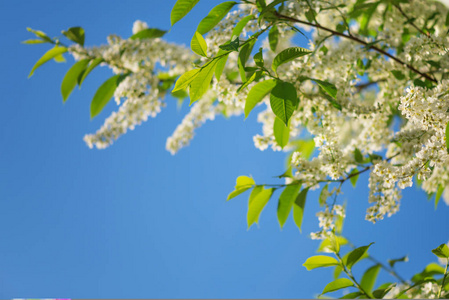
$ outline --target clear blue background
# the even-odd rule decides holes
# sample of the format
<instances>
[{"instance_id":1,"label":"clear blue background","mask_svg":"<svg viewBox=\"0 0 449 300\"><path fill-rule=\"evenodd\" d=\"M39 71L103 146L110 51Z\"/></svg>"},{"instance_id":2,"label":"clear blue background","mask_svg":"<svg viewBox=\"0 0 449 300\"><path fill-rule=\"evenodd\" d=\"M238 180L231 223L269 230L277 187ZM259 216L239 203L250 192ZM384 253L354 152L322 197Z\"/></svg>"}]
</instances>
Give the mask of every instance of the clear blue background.
<instances>
[{"instance_id":1,"label":"clear blue background","mask_svg":"<svg viewBox=\"0 0 449 300\"><path fill-rule=\"evenodd\" d=\"M101 151L88 149L82 140L84 134L96 131L110 111L116 108L113 100L99 117L91 121L89 117L89 103L96 89L111 73L105 68L95 71L85 82L81 91L75 91L64 106L59 91L60 82L73 59L64 64L49 63L38 70L31 79L26 79L34 62L48 49L48 45L24 45L19 42L32 37L24 28L30 27L42 30L52 36L71 26L84 26L87 46L105 43L108 33L130 36L133 20L146 20L150 26L169 30L169 13L175 1L55 1L16 1L0 1L1 46L0 51L0 85L1 89L0 132L0 298L22 297L121 298L177 297L302 298L315 296L333 276L330 269L307 271L300 265L314 253L319 243L308 238L308 233L317 229L316 212L318 208L316 192L309 195L302 235L290 219L282 232L276 220L276 196L267 206L260 218L260 228L246 229L247 195L225 202L226 196L233 188L237 175L252 174L257 182L274 182L272 176L284 172L284 154L256 150L251 136L262 131L254 115L244 122L242 117L227 120L221 117L199 129L191 145L173 157L165 149L165 142L189 108L177 111L175 100L167 99L168 107L155 119L151 119L123 137L111 147ZM435 259L429 250L449 239L448 207L442 202L437 212L424 195L414 187L405 191L401 210L398 214L375 225L363 220L367 205L367 177L361 177L356 191L348 186L340 200L348 199L348 217L345 224L345 234L359 246L376 241L370 252L379 259L396 258L408 253L411 262L399 266L399 271L407 277ZM203 1L165 37L172 42L188 44L198 22L218 1ZM354 269L358 275L369 265L362 263ZM391 280L384 272L379 279Z\"/></svg>"}]
</instances>

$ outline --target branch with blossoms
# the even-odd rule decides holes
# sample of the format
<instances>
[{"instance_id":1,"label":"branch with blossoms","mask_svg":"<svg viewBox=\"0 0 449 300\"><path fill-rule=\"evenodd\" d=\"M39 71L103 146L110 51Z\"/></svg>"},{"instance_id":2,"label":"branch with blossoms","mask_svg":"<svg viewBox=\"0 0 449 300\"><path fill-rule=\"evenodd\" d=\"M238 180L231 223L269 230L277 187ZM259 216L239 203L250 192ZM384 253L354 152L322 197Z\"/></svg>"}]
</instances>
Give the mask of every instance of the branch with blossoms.
<instances>
[{"instance_id":1,"label":"branch with blossoms","mask_svg":"<svg viewBox=\"0 0 449 300\"><path fill-rule=\"evenodd\" d=\"M192 108L167 140L166 147L173 155L190 143L198 127L220 115L253 117L262 124L261 133L253 137L255 147L261 150L285 151L289 153L287 171L277 178L284 181L278 184L257 184L252 177L240 176L228 200L250 190L247 217L248 228L258 223L262 211L278 189L282 191L278 197L277 216L281 229L291 214L296 225L301 231L305 205L309 191L321 188L318 201L322 210L317 213L320 231L310 233L310 238L322 240L320 250L334 253L336 258L314 258L305 263L307 268L335 266L335 281L327 285L323 294L351 287L357 290L349 295L354 298L413 297L447 297L447 270L431 265L408 282L396 273L393 265L406 259L391 260L388 267L366 253L371 245L353 249L345 255L340 254L340 247L350 243L341 234L347 206L337 199L344 183L350 181L355 188L360 175L369 172L369 196L365 219L374 223L399 211L402 190L416 184L432 198L436 208L442 198L449 204L449 48L447 8L439 2L420 0L406 1L396 0L358 1L257 0L237 2L229 1L218 4L199 23L192 35L190 49L164 41L165 30L150 28L145 22L136 21L128 39L111 34L106 45L88 47L84 46L85 32L81 27L73 27L62 32L62 36L52 38L40 31L29 29L37 37L24 43L46 43L52 46L33 67L30 76L39 67L50 60L63 61L66 53L71 54L76 61L64 77L61 87L62 99L66 101L76 86L80 87L89 74L99 66L108 66L114 74L100 86L93 97L90 108L91 117L97 117L113 97L118 107L97 131L84 137L87 146L101 149L111 146L120 136L158 114L165 105L167 95L177 98L180 105L187 98ZM170 14L172 28L198 4L199 0L177 0ZM367 257L375 263L358 281L352 272L353 264ZM382 285L374 290L375 281L380 268L397 278L398 284ZM310 41L306 49L296 44L296 38ZM445 247L441 246L439 257L445 257ZM342 272L348 278L338 278ZM62 42L63 37L73 44Z\"/></svg>"}]
</instances>

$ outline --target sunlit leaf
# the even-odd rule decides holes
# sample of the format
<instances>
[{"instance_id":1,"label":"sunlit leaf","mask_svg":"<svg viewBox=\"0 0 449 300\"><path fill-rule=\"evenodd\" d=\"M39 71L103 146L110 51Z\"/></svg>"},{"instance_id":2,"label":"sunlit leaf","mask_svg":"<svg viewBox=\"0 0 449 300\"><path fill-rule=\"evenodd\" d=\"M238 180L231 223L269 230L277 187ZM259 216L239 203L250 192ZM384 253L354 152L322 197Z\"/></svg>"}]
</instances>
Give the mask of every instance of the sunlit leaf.
<instances>
[{"instance_id":1,"label":"sunlit leaf","mask_svg":"<svg viewBox=\"0 0 449 300\"><path fill-rule=\"evenodd\" d=\"M322 293L323 294L335 291L341 289L349 287L354 286L353 282L350 280L346 278L339 278L341 279L336 279L336 280L326 285Z\"/></svg>"},{"instance_id":2,"label":"sunlit leaf","mask_svg":"<svg viewBox=\"0 0 449 300\"><path fill-rule=\"evenodd\" d=\"M67 30L62 32L66 37L72 41L81 45L82 46L84 46L85 38L85 32L83 28L81 27L72 27Z\"/></svg>"},{"instance_id":3,"label":"sunlit leaf","mask_svg":"<svg viewBox=\"0 0 449 300\"><path fill-rule=\"evenodd\" d=\"M91 103L90 110L91 118L93 118L99 114L110 100L114 94L117 87L122 80L126 78L127 75L119 74L114 76L113 76L104 82L98 89L95 94Z\"/></svg>"},{"instance_id":4,"label":"sunlit leaf","mask_svg":"<svg viewBox=\"0 0 449 300\"><path fill-rule=\"evenodd\" d=\"M293 206L293 215L294 221L300 232L302 231L301 226L302 228L302 224L304 211L306 199L309 188L306 188L301 191L296 198L294 203Z\"/></svg>"},{"instance_id":5,"label":"sunlit leaf","mask_svg":"<svg viewBox=\"0 0 449 300\"><path fill-rule=\"evenodd\" d=\"M303 265L309 271L313 269L323 267L327 267L339 265L338 261L334 258L329 256L317 255L319 256L313 256L307 259L305 263Z\"/></svg>"},{"instance_id":6,"label":"sunlit leaf","mask_svg":"<svg viewBox=\"0 0 449 300\"><path fill-rule=\"evenodd\" d=\"M192 37L191 44L190 43L192 51L201 56L206 57L207 57L207 46L206 42L203 37L199 32L195 32L194 36Z\"/></svg>"},{"instance_id":7,"label":"sunlit leaf","mask_svg":"<svg viewBox=\"0 0 449 300\"><path fill-rule=\"evenodd\" d=\"M299 47L292 47L284 50L277 54L273 61L272 66L273 71L277 73L277 68L281 65L294 60L295 59L312 53L312 51Z\"/></svg>"},{"instance_id":8,"label":"sunlit leaf","mask_svg":"<svg viewBox=\"0 0 449 300\"><path fill-rule=\"evenodd\" d=\"M253 86L249 92L246 99L244 112L245 110L245 118L247 118L249 114L256 105L276 86L276 80L274 79L270 79L268 80L262 81Z\"/></svg>"},{"instance_id":9,"label":"sunlit leaf","mask_svg":"<svg viewBox=\"0 0 449 300\"><path fill-rule=\"evenodd\" d=\"M78 82L78 78L87 67L90 61L90 59L84 59L77 62L68 70L63 79L61 86L61 92L63 99L64 103L65 102L77 84Z\"/></svg>"},{"instance_id":10,"label":"sunlit leaf","mask_svg":"<svg viewBox=\"0 0 449 300\"><path fill-rule=\"evenodd\" d=\"M228 2L221 3L214 7L209 13L199 24L196 31L200 33L200 34L204 34L208 32L216 26L227 14L237 2L232 1L228 1Z\"/></svg>"},{"instance_id":11,"label":"sunlit leaf","mask_svg":"<svg viewBox=\"0 0 449 300\"><path fill-rule=\"evenodd\" d=\"M68 51L66 47L59 46L55 46L55 47L47 51L36 63L33 67L29 74L28 78L32 76L35 70L45 63L59 55Z\"/></svg>"},{"instance_id":12,"label":"sunlit leaf","mask_svg":"<svg viewBox=\"0 0 449 300\"><path fill-rule=\"evenodd\" d=\"M180 20L189 13L192 8L200 1L198 0L177 0L171 12L170 18L172 26Z\"/></svg>"},{"instance_id":13,"label":"sunlit leaf","mask_svg":"<svg viewBox=\"0 0 449 300\"><path fill-rule=\"evenodd\" d=\"M275 86L272 90L270 96L270 104L274 114L283 121L287 127L289 120L297 106L298 102L297 93L296 89L292 83L282 81L278 81Z\"/></svg>"},{"instance_id":14,"label":"sunlit leaf","mask_svg":"<svg viewBox=\"0 0 449 300\"><path fill-rule=\"evenodd\" d=\"M235 190L228 195L227 200L229 200L239 195L247 190L251 188L255 185L255 181L250 177L244 176L239 176L236 181L236 183Z\"/></svg>"},{"instance_id":15,"label":"sunlit leaf","mask_svg":"<svg viewBox=\"0 0 449 300\"><path fill-rule=\"evenodd\" d=\"M253 223L258 223L259 217L263 209L268 202L272 194L273 190L272 188L266 189L262 186L256 186L253 190L250 196L247 217L247 222L249 229Z\"/></svg>"},{"instance_id":16,"label":"sunlit leaf","mask_svg":"<svg viewBox=\"0 0 449 300\"><path fill-rule=\"evenodd\" d=\"M295 184L297 185L290 185L286 187L285 188L281 194L279 200L277 211L277 215L279 223L281 227L282 228L287 220L291 210L294 202L297 196L300 189L300 184Z\"/></svg>"}]
</instances>

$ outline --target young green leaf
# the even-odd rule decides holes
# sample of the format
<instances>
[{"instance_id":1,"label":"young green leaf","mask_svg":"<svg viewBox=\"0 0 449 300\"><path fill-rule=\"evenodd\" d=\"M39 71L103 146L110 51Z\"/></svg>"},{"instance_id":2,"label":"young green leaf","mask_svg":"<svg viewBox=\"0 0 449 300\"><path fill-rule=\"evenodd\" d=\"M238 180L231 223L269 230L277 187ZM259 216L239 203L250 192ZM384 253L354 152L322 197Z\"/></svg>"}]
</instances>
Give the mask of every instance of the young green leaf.
<instances>
[{"instance_id":1,"label":"young green leaf","mask_svg":"<svg viewBox=\"0 0 449 300\"><path fill-rule=\"evenodd\" d=\"M47 35L43 32L39 30L34 30L28 27L27 30L28 31L34 33L36 36L37 37L41 39L46 41L47 42L52 43L52 39Z\"/></svg>"},{"instance_id":2,"label":"young green leaf","mask_svg":"<svg viewBox=\"0 0 449 300\"><path fill-rule=\"evenodd\" d=\"M55 46L55 47L47 51L36 63L33 67L29 74L28 78L30 78L33 74L35 70L45 63L63 53L67 52L67 48L65 47L59 46Z\"/></svg>"},{"instance_id":3,"label":"young green leaf","mask_svg":"<svg viewBox=\"0 0 449 300\"><path fill-rule=\"evenodd\" d=\"M363 275L361 280L360 285L363 289L365 291L369 293L373 290L378 274L381 268L382 267L378 264L375 265L367 269Z\"/></svg>"},{"instance_id":4,"label":"young green leaf","mask_svg":"<svg viewBox=\"0 0 449 300\"><path fill-rule=\"evenodd\" d=\"M226 64L229 54L224 54L218 62L216 67L215 70L215 76L218 82L220 80L221 76L226 65ZM217 55L217 56L222 54L224 53L220 52L224 50L221 50L220 49Z\"/></svg>"},{"instance_id":5,"label":"young green leaf","mask_svg":"<svg viewBox=\"0 0 449 300\"><path fill-rule=\"evenodd\" d=\"M198 0L177 0L171 12L170 18L171 22L171 26L172 26L179 21L190 12L190 10L200 1Z\"/></svg>"},{"instance_id":6,"label":"young green leaf","mask_svg":"<svg viewBox=\"0 0 449 300\"><path fill-rule=\"evenodd\" d=\"M320 294L323 294L331 292L345 288L354 286L353 282L350 280L346 278L339 278L341 279L336 279L336 280L326 285L322 293Z\"/></svg>"},{"instance_id":7,"label":"young green leaf","mask_svg":"<svg viewBox=\"0 0 449 300\"><path fill-rule=\"evenodd\" d=\"M349 178L351 183L354 188L356 187L357 179L358 181L359 176L358 172L359 172L357 168L356 168L352 170L349 175L350 176Z\"/></svg>"},{"instance_id":8,"label":"young green leaf","mask_svg":"<svg viewBox=\"0 0 449 300\"><path fill-rule=\"evenodd\" d=\"M399 262L407 262L408 260L408 256L403 256L403 257L396 259L394 259L388 260L389 265L393 268L396 263Z\"/></svg>"},{"instance_id":9,"label":"young green leaf","mask_svg":"<svg viewBox=\"0 0 449 300\"><path fill-rule=\"evenodd\" d=\"M66 31L62 31L63 34L70 40L81 45L82 46L84 46L85 36L85 32L83 28L81 27L71 27Z\"/></svg>"},{"instance_id":10,"label":"young green leaf","mask_svg":"<svg viewBox=\"0 0 449 300\"><path fill-rule=\"evenodd\" d=\"M218 56L225 53L224 51L238 51L240 44L239 37L237 36L233 36L233 38L229 41L224 44L219 46L220 50L221 49L217 54L217 56ZM221 50L221 54L220 52Z\"/></svg>"},{"instance_id":11,"label":"young green leaf","mask_svg":"<svg viewBox=\"0 0 449 300\"><path fill-rule=\"evenodd\" d=\"M441 185L439 185L436 193L435 200L435 209L437 209L438 204L441 197L444 191L445 187Z\"/></svg>"},{"instance_id":12,"label":"young green leaf","mask_svg":"<svg viewBox=\"0 0 449 300\"><path fill-rule=\"evenodd\" d=\"M277 68L281 65L294 60L295 59L312 53L312 51L299 47L292 47L284 50L277 54L273 61L272 66L272 68L275 73L277 72Z\"/></svg>"},{"instance_id":13,"label":"young green leaf","mask_svg":"<svg viewBox=\"0 0 449 300\"><path fill-rule=\"evenodd\" d=\"M194 36L192 37L191 44L190 43L192 51L201 56L206 57L207 57L207 46L206 42L203 37L199 32L195 32Z\"/></svg>"},{"instance_id":14,"label":"young green leaf","mask_svg":"<svg viewBox=\"0 0 449 300\"><path fill-rule=\"evenodd\" d=\"M275 86L272 90L270 96L270 104L274 114L282 120L287 127L289 120L297 106L298 102L297 93L296 89L292 83L282 81L278 81Z\"/></svg>"},{"instance_id":15,"label":"young green leaf","mask_svg":"<svg viewBox=\"0 0 449 300\"><path fill-rule=\"evenodd\" d=\"M98 115L110 100L114 94L117 87L122 80L126 78L127 75L119 74L114 76L113 76L107 80L99 87L94 96L90 107L90 111L91 119Z\"/></svg>"},{"instance_id":16,"label":"young green leaf","mask_svg":"<svg viewBox=\"0 0 449 300\"><path fill-rule=\"evenodd\" d=\"M364 159L363 160L363 156L361 152L358 148L355 148L354 153L354 158L357 163L363 163Z\"/></svg>"},{"instance_id":17,"label":"young green leaf","mask_svg":"<svg viewBox=\"0 0 449 300\"><path fill-rule=\"evenodd\" d=\"M301 191L298 195L294 203L293 208L293 215L294 221L300 232L302 232L301 225L302 227L303 216L305 205L307 195L309 188L306 188Z\"/></svg>"},{"instance_id":18,"label":"young green leaf","mask_svg":"<svg viewBox=\"0 0 449 300\"><path fill-rule=\"evenodd\" d=\"M262 53L263 48L259 48L259 51L255 54L253 58L254 58L254 61L256 65L262 68L264 67L263 51Z\"/></svg>"},{"instance_id":19,"label":"young green leaf","mask_svg":"<svg viewBox=\"0 0 449 300\"><path fill-rule=\"evenodd\" d=\"M179 77L180 78L176 81L175 86L172 92L176 92L181 90L185 90L188 86L196 77L200 71L202 69L195 69L188 71Z\"/></svg>"},{"instance_id":20,"label":"young green leaf","mask_svg":"<svg viewBox=\"0 0 449 300\"><path fill-rule=\"evenodd\" d=\"M436 255L436 256L441 258L445 258L449 259L449 247L445 244L441 244L441 245L431 251Z\"/></svg>"},{"instance_id":21,"label":"young green leaf","mask_svg":"<svg viewBox=\"0 0 449 300\"><path fill-rule=\"evenodd\" d=\"M199 24L196 31L203 35L204 34L208 32L216 26L228 13L237 2L232 1L228 1L228 2L221 3L213 8L209 13Z\"/></svg>"},{"instance_id":22,"label":"young green leaf","mask_svg":"<svg viewBox=\"0 0 449 300\"><path fill-rule=\"evenodd\" d=\"M23 41L20 43L25 44L35 44L48 43L48 41L41 39L30 39Z\"/></svg>"},{"instance_id":23,"label":"young green leaf","mask_svg":"<svg viewBox=\"0 0 449 300\"><path fill-rule=\"evenodd\" d=\"M239 195L247 190L251 188L255 185L255 181L250 177L244 176L239 176L236 181L236 183L235 190L228 195L227 200L227 201Z\"/></svg>"},{"instance_id":24,"label":"young green leaf","mask_svg":"<svg viewBox=\"0 0 449 300\"><path fill-rule=\"evenodd\" d=\"M95 69L98 65L104 61L103 58L97 58L93 60L92 60L87 68L82 72L78 78L78 84L80 88L81 86L81 85L85 79L90 73L93 69Z\"/></svg>"},{"instance_id":25,"label":"young green leaf","mask_svg":"<svg viewBox=\"0 0 449 300\"><path fill-rule=\"evenodd\" d=\"M250 196L247 217L248 230L252 224L256 223L258 224L259 217L263 209L268 202L272 194L273 190L272 188L266 189L262 186L256 186L253 190Z\"/></svg>"},{"instance_id":26,"label":"young green leaf","mask_svg":"<svg viewBox=\"0 0 449 300\"><path fill-rule=\"evenodd\" d=\"M273 127L273 131L277 144L282 148L283 148L287 145L289 141L290 134L289 123L286 127L282 120L277 117L275 117L274 125Z\"/></svg>"},{"instance_id":27,"label":"young green leaf","mask_svg":"<svg viewBox=\"0 0 449 300\"><path fill-rule=\"evenodd\" d=\"M364 256L368 249L373 243L368 244L370 245L360 247L353 250L348 254L346 263L346 267L349 269L351 269L354 264L356 263Z\"/></svg>"},{"instance_id":28,"label":"young green leaf","mask_svg":"<svg viewBox=\"0 0 449 300\"><path fill-rule=\"evenodd\" d=\"M349 293L339 298L340 299L355 299L360 296L363 295L361 292L351 292L353 293Z\"/></svg>"},{"instance_id":29,"label":"young green leaf","mask_svg":"<svg viewBox=\"0 0 449 300\"><path fill-rule=\"evenodd\" d=\"M337 92L337 88L332 84L328 82L315 79L310 79L315 82L330 96L334 99L336 99Z\"/></svg>"},{"instance_id":30,"label":"young green leaf","mask_svg":"<svg viewBox=\"0 0 449 300\"><path fill-rule=\"evenodd\" d=\"M235 26L232 32L232 35L230 36L240 36L240 35L244 28L250 20L254 19L254 16L252 15L248 15L250 16L243 17Z\"/></svg>"},{"instance_id":31,"label":"young green leaf","mask_svg":"<svg viewBox=\"0 0 449 300\"><path fill-rule=\"evenodd\" d=\"M319 200L320 207L326 203L328 196L329 198L328 184L327 184L325 185L324 185L320 193Z\"/></svg>"},{"instance_id":32,"label":"young green leaf","mask_svg":"<svg viewBox=\"0 0 449 300\"><path fill-rule=\"evenodd\" d=\"M317 252L323 252L328 253L337 252L334 250L339 250L339 247L337 247L336 249L335 244L337 244L342 246L348 244L348 240L343 237L339 236L335 236L332 238L336 240L334 241L330 238L325 239L321 242L319 247L317 250Z\"/></svg>"},{"instance_id":33,"label":"young green leaf","mask_svg":"<svg viewBox=\"0 0 449 300\"><path fill-rule=\"evenodd\" d=\"M211 81L213 77L215 69L218 63L223 57L219 59L215 59L200 69L199 73L195 77L190 84L190 88L189 92L190 98L190 105L201 98L207 91L209 89Z\"/></svg>"},{"instance_id":34,"label":"young green leaf","mask_svg":"<svg viewBox=\"0 0 449 300\"><path fill-rule=\"evenodd\" d=\"M245 103L245 118L247 118L249 114L256 105L276 86L276 80L272 79L262 81L253 86L249 92Z\"/></svg>"},{"instance_id":35,"label":"young green leaf","mask_svg":"<svg viewBox=\"0 0 449 300\"><path fill-rule=\"evenodd\" d=\"M162 30L155 28L146 28L136 33L130 37L131 40L144 39L160 38L160 37L164 36L167 31Z\"/></svg>"},{"instance_id":36,"label":"young green leaf","mask_svg":"<svg viewBox=\"0 0 449 300\"><path fill-rule=\"evenodd\" d=\"M300 184L296 184L298 185L290 185L286 187L285 188L281 194L279 200L277 210L277 216L281 229L284 225L292 208L294 202L297 196L300 189Z\"/></svg>"},{"instance_id":37,"label":"young green leaf","mask_svg":"<svg viewBox=\"0 0 449 300\"><path fill-rule=\"evenodd\" d=\"M63 98L63 102L65 102L77 84L78 83L78 79L83 72L87 67L91 59L84 59L77 62L68 70L63 79L61 86L61 93Z\"/></svg>"},{"instance_id":38,"label":"young green leaf","mask_svg":"<svg viewBox=\"0 0 449 300\"><path fill-rule=\"evenodd\" d=\"M404 74L401 71L397 70L393 70L391 71L390 71L396 79L400 80L404 80L406 78Z\"/></svg>"},{"instance_id":39,"label":"young green leaf","mask_svg":"<svg viewBox=\"0 0 449 300\"><path fill-rule=\"evenodd\" d=\"M339 265L338 261L335 258L327 256L321 255L317 255L319 256L315 256L309 257L303 265L309 271L316 268L325 267L335 266Z\"/></svg>"},{"instance_id":40,"label":"young green leaf","mask_svg":"<svg viewBox=\"0 0 449 300\"><path fill-rule=\"evenodd\" d=\"M271 29L269 31L268 36L270 48L273 52L275 52L279 41L279 31L276 25L273 25Z\"/></svg>"},{"instance_id":41,"label":"young green leaf","mask_svg":"<svg viewBox=\"0 0 449 300\"><path fill-rule=\"evenodd\" d=\"M273 9L274 9L275 6L288 0L275 0L273 1L269 4L265 6L263 10L261 11L260 15L259 19L260 18L269 11Z\"/></svg>"}]
</instances>

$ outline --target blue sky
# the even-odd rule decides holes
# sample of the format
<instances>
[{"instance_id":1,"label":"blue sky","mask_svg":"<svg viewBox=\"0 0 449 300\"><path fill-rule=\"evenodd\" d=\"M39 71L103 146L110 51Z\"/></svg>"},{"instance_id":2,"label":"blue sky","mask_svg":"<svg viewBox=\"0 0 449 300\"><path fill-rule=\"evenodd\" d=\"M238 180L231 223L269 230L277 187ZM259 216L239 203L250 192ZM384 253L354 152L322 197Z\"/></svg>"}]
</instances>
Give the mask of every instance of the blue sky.
<instances>
[{"instance_id":1,"label":"blue sky","mask_svg":"<svg viewBox=\"0 0 449 300\"><path fill-rule=\"evenodd\" d=\"M165 1L20 1L0 1L0 22L3 28L0 67L0 83L3 103L0 118L0 298L25 297L112 298L190 298L303 298L315 296L333 278L331 269L308 271L300 265L314 253L319 243L309 239L307 233L317 229L317 193L311 193L308 197L302 235L290 220L281 231L276 219L277 193L262 213L259 228L246 229L247 194L226 203L226 196L233 188L237 175L251 175L259 182L273 182L272 176L283 172L285 154L254 149L251 136L262 131L254 115L244 122L242 117L229 119L221 117L199 129L191 145L173 157L165 149L165 142L189 108L185 106L178 112L175 99L167 99L167 108L158 116L127 134L111 147L101 151L88 149L82 140L83 134L94 132L115 106L113 100L101 115L91 121L89 115L89 103L96 89L111 73L105 68L96 70L64 105L60 93L60 83L70 64L50 63L37 70L31 79L26 79L32 65L48 49L46 45L25 46L19 42L32 37L25 27L40 29L52 36L71 26L85 27L87 46L103 43L110 32L130 37L133 20L142 19L151 26L169 30L169 15L175 0ZM435 259L429 250L449 239L448 207L441 203L438 211L416 187L405 190L400 213L375 225L364 221L367 199L367 177L360 177L357 190L347 187L343 199L348 199L348 213L344 233L359 246L375 241L370 253L382 260L409 255L411 261L398 267L405 278ZM171 41L188 44L198 22L219 0L203 0L185 19L178 23L166 37ZM359 275L368 265L362 262L354 271ZM384 273L380 274L381 281L392 280Z\"/></svg>"}]
</instances>

